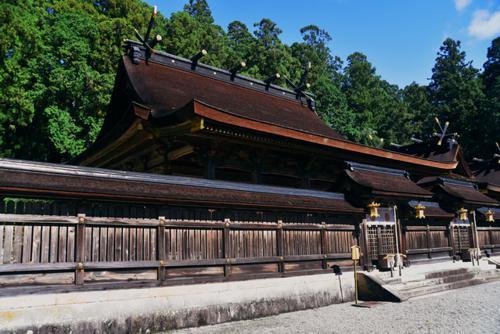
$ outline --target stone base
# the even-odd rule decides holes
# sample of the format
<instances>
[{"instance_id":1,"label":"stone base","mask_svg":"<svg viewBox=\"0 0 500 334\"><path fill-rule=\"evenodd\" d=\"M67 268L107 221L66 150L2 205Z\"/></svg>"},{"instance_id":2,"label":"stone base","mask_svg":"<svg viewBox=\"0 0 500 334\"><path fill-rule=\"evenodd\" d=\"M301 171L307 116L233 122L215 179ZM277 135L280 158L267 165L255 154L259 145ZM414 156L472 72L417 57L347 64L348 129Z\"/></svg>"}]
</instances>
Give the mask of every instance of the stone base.
<instances>
[{"instance_id":1,"label":"stone base","mask_svg":"<svg viewBox=\"0 0 500 334\"><path fill-rule=\"evenodd\" d=\"M94 333L143 333L214 324L230 321L249 319L287 312L319 307L341 302L341 294L338 277L331 274L315 275L220 283L137 289L82 292L74 292L62 294L30 295L0 298L0 333ZM354 297L353 277L352 273L347 273L342 276L343 301L351 301Z\"/></svg>"}]
</instances>

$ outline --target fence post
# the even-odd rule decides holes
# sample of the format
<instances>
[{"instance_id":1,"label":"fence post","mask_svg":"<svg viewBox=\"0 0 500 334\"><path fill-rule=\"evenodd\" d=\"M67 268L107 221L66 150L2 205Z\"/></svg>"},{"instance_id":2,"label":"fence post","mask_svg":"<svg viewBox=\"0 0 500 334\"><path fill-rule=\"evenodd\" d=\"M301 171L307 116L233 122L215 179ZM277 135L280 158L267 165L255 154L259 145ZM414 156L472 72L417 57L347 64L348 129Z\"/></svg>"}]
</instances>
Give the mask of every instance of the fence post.
<instances>
[{"instance_id":1,"label":"fence post","mask_svg":"<svg viewBox=\"0 0 500 334\"><path fill-rule=\"evenodd\" d=\"M160 215L159 220L159 224L157 228L157 257L159 264L157 275L157 279L161 282L166 279L166 270L165 266L166 262L166 254L165 231L165 217Z\"/></svg>"},{"instance_id":2,"label":"fence post","mask_svg":"<svg viewBox=\"0 0 500 334\"><path fill-rule=\"evenodd\" d=\"M278 220L277 225L276 247L277 255L278 255L280 259L278 263L278 272L284 273L285 272L284 259L283 254L284 256L283 237L283 224L282 220Z\"/></svg>"},{"instance_id":3,"label":"fence post","mask_svg":"<svg viewBox=\"0 0 500 334\"><path fill-rule=\"evenodd\" d=\"M431 259L432 257L431 249L430 232L430 226L428 225L426 225L426 236L427 242L428 258Z\"/></svg>"},{"instance_id":4,"label":"fence post","mask_svg":"<svg viewBox=\"0 0 500 334\"><path fill-rule=\"evenodd\" d=\"M493 245L494 245L492 233L492 227L488 227L488 242L487 244L493 247L491 247L491 251L493 254L494 249Z\"/></svg>"},{"instance_id":5,"label":"fence post","mask_svg":"<svg viewBox=\"0 0 500 334\"><path fill-rule=\"evenodd\" d=\"M76 230L76 250L75 259L77 263L75 273L75 285L84 285L84 275L85 247L85 214L78 214L78 222Z\"/></svg>"},{"instance_id":6,"label":"fence post","mask_svg":"<svg viewBox=\"0 0 500 334\"><path fill-rule=\"evenodd\" d=\"M230 241L230 220L231 219L228 218L224 219L223 240L223 255L225 259L224 270L224 276L228 278L231 274L231 267L229 255Z\"/></svg>"},{"instance_id":7,"label":"fence post","mask_svg":"<svg viewBox=\"0 0 500 334\"><path fill-rule=\"evenodd\" d=\"M321 254L323 255L322 264L322 269L327 269L327 262L326 247L327 241L326 236L326 224L327 223L323 222L321 224L320 236Z\"/></svg>"}]
</instances>

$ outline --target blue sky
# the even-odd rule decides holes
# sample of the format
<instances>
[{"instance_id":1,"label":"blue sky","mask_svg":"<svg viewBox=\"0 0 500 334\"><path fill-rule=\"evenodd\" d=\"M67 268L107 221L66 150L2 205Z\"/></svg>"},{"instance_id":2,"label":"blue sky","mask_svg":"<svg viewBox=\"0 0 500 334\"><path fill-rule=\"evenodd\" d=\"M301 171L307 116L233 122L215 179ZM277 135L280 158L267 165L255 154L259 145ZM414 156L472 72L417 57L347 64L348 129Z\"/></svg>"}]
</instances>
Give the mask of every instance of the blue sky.
<instances>
[{"instance_id":1,"label":"blue sky","mask_svg":"<svg viewBox=\"0 0 500 334\"><path fill-rule=\"evenodd\" d=\"M274 20L283 31L281 39L288 44L300 40L299 28L309 24L315 24L328 31L334 39L329 46L334 54L343 58L355 51L363 52L377 69L377 73L390 82L403 86L415 81L422 84L428 83L438 48L447 36L461 41L463 49L475 67L481 67L486 58L486 51L492 39L500 35L500 0L376 0L355 1L351 0L310 0L306 1L290 0L208 0L216 23L225 28L232 20L240 20L252 29L254 23L265 17ZM146 0L152 5L157 5L160 12L168 18L172 12L181 10L188 0Z\"/></svg>"}]
</instances>

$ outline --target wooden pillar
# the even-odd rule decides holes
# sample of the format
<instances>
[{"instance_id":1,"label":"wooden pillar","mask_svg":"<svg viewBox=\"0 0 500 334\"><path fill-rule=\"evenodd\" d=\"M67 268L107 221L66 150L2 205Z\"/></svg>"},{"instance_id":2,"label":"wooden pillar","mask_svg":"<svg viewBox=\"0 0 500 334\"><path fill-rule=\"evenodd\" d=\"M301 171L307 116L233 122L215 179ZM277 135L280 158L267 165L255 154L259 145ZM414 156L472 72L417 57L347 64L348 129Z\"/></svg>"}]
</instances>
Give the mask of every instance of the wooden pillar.
<instances>
[{"instance_id":1,"label":"wooden pillar","mask_svg":"<svg viewBox=\"0 0 500 334\"><path fill-rule=\"evenodd\" d=\"M226 218L225 220L224 218L223 240L223 257L225 258L224 271L224 276L228 278L231 274L231 262L229 257L230 241L230 219Z\"/></svg>"},{"instance_id":2,"label":"wooden pillar","mask_svg":"<svg viewBox=\"0 0 500 334\"><path fill-rule=\"evenodd\" d=\"M321 254L323 255L322 265L322 269L328 269L327 266L327 257L326 253L327 243L327 232L326 227L327 227L325 222L322 222L321 225L322 227L320 233L321 250Z\"/></svg>"},{"instance_id":3,"label":"wooden pillar","mask_svg":"<svg viewBox=\"0 0 500 334\"><path fill-rule=\"evenodd\" d=\"M216 163L213 156L211 155L209 155L206 159L206 164L205 177L208 179L215 179L216 169Z\"/></svg>"},{"instance_id":4,"label":"wooden pillar","mask_svg":"<svg viewBox=\"0 0 500 334\"><path fill-rule=\"evenodd\" d=\"M278 257L279 255L280 260L278 264L278 272L284 273L285 272L284 259L284 255L283 234L283 224L282 220L278 220L277 225L277 229L276 234L277 232L276 239L276 250Z\"/></svg>"},{"instance_id":5,"label":"wooden pillar","mask_svg":"<svg viewBox=\"0 0 500 334\"><path fill-rule=\"evenodd\" d=\"M426 243L428 254L427 254L429 259L433 258L432 257L431 250L430 231L430 226L428 225L426 225Z\"/></svg>"},{"instance_id":6,"label":"wooden pillar","mask_svg":"<svg viewBox=\"0 0 500 334\"><path fill-rule=\"evenodd\" d=\"M157 279L161 282L166 279L166 267L165 269L166 261L166 251L165 228L165 217L161 216L159 218L159 224L157 228L157 257L159 264L157 275Z\"/></svg>"},{"instance_id":7,"label":"wooden pillar","mask_svg":"<svg viewBox=\"0 0 500 334\"><path fill-rule=\"evenodd\" d=\"M253 157L255 158L254 163L254 167L252 173L252 182L256 184L261 184L262 182L262 163L260 158L258 157Z\"/></svg>"},{"instance_id":8,"label":"wooden pillar","mask_svg":"<svg viewBox=\"0 0 500 334\"><path fill-rule=\"evenodd\" d=\"M451 249L453 262L455 260L455 256L456 252L455 249L455 245L453 231L453 226L451 222L447 227L448 229L448 244Z\"/></svg>"},{"instance_id":9,"label":"wooden pillar","mask_svg":"<svg viewBox=\"0 0 500 334\"><path fill-rule=\"evenodd\" d=\"M406 249L407 251L406 242L406 238L404 234L403 235L403 230L400 219L397 219L396 223L397 225L397 231L400 243L399 242L400 248L399 250L400 254L405 255L406 255ZM405 262L403 255L402 257L401 255L400 259L404 264Z\"/></svg>"},{"instance_id":10,"label":"wooden pillar","mask_svg":"<svg viewBox=\"0 0 500 334\"><path fill-rule=\"evenodd\" d=\"M363 253L364 263L365 270L371 270L372 266L371 259L371 253L368 240L368 226L366 222L362 222L361 225L361 239L364 245Z\"/></svg>"},{"instance_id":11,"label":"wooden pillar","mask_svg":"<svg viewBox=\"0 0 500 334\"><path fill-rule=\"evenodd\" d=\"M78 221L76 231L76 248L75 259L77 263L75 273L75 285L84 285L84 275L85 247L85 214L78 214Z\"/></svg>"},{"instance_id":12,"label":"wooden pillar","mask_svg":"<svg viewBox=\"0 0 500 334\"><path fill-rule=\"evenodd\" d=\"M488 227L488 243L486 244L490 245L494 245L493 240L492 231L492 227L490 227L492 226ZM494 248L492 246L491 248L491 252L493 252Z\"/></svg>"}]
</instances>

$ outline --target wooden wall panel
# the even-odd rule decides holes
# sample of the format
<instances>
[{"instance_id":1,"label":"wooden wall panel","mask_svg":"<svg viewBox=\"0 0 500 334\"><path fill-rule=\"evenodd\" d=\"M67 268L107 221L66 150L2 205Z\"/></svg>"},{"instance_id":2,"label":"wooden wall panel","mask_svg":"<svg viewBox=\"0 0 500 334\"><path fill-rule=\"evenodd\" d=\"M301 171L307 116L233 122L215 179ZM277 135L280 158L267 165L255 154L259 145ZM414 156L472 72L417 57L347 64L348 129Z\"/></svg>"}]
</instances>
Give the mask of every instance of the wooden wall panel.
<instances>
[{"instance_id":1,"label":"wooden wall panel","mask_svg":"<svg viewBox=\"0 0 500 334\"><path fill-rule=\"evenodd\" d=\"M352 231L326 231L326 245L325 249L326 253L351 253L351 246L358 244L356 239Z\"/></svg>"}]
</instances>

